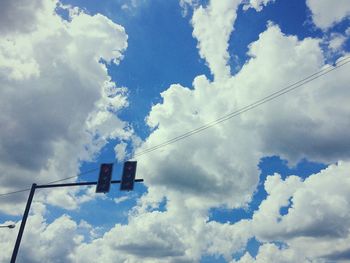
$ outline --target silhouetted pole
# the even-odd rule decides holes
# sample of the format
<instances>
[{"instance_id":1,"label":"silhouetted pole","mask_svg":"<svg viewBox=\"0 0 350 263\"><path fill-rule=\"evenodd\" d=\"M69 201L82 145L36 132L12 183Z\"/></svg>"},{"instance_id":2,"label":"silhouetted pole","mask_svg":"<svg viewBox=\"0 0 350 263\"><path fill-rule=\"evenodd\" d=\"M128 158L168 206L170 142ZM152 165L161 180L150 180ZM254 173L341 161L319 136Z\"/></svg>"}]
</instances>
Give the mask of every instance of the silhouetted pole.
<instances>
[{"instance_id":1,"label":"silhouetted pole","mask_svg":"<svg viewBox=\"0 0 350 263\"><path fill-rule=\"evenodd\" d=\"M32 202L36 187L36 184L34 183L31 188L29 196L27 202L25 210L21 223L19 231L17 237L11 260L11 263L15 263L19 248L22 237L24 230L25 226L28 216L30 208Z\"/></svg>"}]
</instances>

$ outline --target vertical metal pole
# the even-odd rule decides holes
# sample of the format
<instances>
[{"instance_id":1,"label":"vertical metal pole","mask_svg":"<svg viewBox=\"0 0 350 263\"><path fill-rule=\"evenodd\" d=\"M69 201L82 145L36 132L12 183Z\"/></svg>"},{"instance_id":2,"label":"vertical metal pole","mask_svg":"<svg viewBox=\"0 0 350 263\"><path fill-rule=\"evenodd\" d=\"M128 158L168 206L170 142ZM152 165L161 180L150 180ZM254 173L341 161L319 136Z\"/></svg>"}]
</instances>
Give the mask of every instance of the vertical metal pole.
<instances>
[{"instance_id":1,"label":"vertical metal pole","mask_svg":"<svg viewBox=\"0 0 350 263\"><path fill-rule=\"evenodd\" d=\"M28 198L25 210L23 216L18 234L13 252L11 260L11 263L15 263L21 240L24 230L25 226L28 216L30 208L32 202L36 187L36 183L32 184L31 190Z\"/></svg>"}]
</instances>

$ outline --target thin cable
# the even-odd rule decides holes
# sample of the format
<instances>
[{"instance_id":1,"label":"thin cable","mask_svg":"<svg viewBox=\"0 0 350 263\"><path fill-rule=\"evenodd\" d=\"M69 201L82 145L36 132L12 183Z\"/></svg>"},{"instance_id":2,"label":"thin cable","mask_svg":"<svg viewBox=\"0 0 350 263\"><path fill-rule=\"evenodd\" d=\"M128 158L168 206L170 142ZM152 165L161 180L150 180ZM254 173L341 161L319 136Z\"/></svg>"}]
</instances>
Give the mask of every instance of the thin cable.
<instances>
[{"instance_id":1,"label":"thin cable","mask_svg":"<svg viewBox=\"0 0 350 263\"><path fill-rule=\"evenodd\" d=\"M230 119L255 108L265 103L277 98L298 88L335 70L345 65L350 62L350 56L341 60L333 67L329 66L301 80L296 82L257 101L241 108L204 125L173 138L169 140L135 154L133 158L138 157L169 145L178 141L182 140L195 134L201 132L214 126Z\"/></svg>"},{"instance_id":2,"label":"thin cable","mask_svg":"<svg viewBox=\"0 0 350 263\"><path fill-rule=\"evenodd\" d=\"M99 168L93 168L95 169L88 170L80 173L76 175L72 176L57 180L46 183L44 184L53 184L58 182L65 181L70 179L79 177L83 175L91 173L99 170ZM7 193L0 194L0 197L6 196L18 193L30 191L31 189L32 188L28 188L24 189L11 192L7 192Z\"/></svg>"},{"instance_id":3,"label":"thin cable","mask_svg":"<svg viewBox=\"0 0 350 263\"><path fill-rule=\"evenodd\" d=\"M350 62L350 57L346 57L338 61L335 66L329 66L302 79L275 92L274 92L267 96L228 114L208 123L197 128L175 137L171 139L135 154L133 158L138 157L169 145L203 131L228 120L241 114L256 108L263 104L275 99L300 87L333 71L345 65ZM65 181L70 179L79 177L86 174L94 172L99 170L99 168L95 168L90 170L82 172L77 175L65 178L47 183L48 184L53 184L58 182ZM27 188L21 190L0 194L0 197L28 191L31 189Z\"/></svg>"},{"instance_id":4,"label":"thin cable","mask_svg":"<svg viewBox=\"0 0 350 263\"><path fill-rule=\"evenodd\" d=\"M72 176L57 180L53 181L52 181L46 184L52 184L68 180L74 178L83 176L83 175L91 173L99 170L99 168L93 168L95 169L88 170L78 174L79 175Z\"/></svg>"},{"instance_id":5,"label":"thin cable","mask_svg":"<svg viewBox=\"0 0 350 263\"><path fill-rule=\"evenodd\" d=\"M9 192L1 194L0 193L0 197L14 194L24 192L26 192L30 190L30 188L26 188L26 189L19 190L17 191Z\"/></svg>"}]
</instances>

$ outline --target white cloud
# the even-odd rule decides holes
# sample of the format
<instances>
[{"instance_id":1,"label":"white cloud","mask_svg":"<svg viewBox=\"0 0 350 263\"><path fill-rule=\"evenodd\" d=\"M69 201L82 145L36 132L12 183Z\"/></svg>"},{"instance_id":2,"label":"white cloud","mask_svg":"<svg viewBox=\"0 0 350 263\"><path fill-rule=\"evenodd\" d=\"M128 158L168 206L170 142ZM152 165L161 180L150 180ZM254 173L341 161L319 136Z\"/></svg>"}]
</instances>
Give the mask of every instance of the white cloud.
<instances>
[{"instance_id":1,"label":"white cloud","mask_svg":"<svg viewBox=\"0 0 350 263\"><path fill-rule=\"evenodd\" d=\"M293 249L284 248L280 249L279 247L272 243L268 243L260 246L259 251L255 259L249 253L245 253L241 259L237 261L232 261L232 262L246 263L250 263L259 262L263 263L267 262L272 263L284 263L305 262L303 263L316 262L320 263L323 261L317 260L313 260L306 257L297 253Z\"/></svg>"},{"instance_id":2,"label":"white cloud","mask_svg":"<svg viewBox=\"0 0 350 263\"><path fill-rule=\"evenodd\" d=\"M340 0L336 1L330 0L306 0L306 3L309 8L311 12L312 19L315 25L321 29L326 30L345 19L349 18L350 12L350 8L347 0ZM254 8L258 12L262 10L266 6L271 3L275 2L277 0L246 0L243 6L243 9L246 10L250 8Z\"/></svg>"},{"instance_id":3,"label":"white cloud","mask_svg":"<svg viewBox=\"0 0 350 263\"><path fill-rule=\"evenodd\" d=\"M178 227L167 224L167 220L171 219L168 215L157 212L152 212L138 218L136 222L132 222L127 226L116 225L114 229L105 234L103 238L95 240L91 243L80 246L76 251L75 257L78 262L95 262L93 255L106 262L138 262L142 259L143 262L169 262L168 260L172 258L181 257L184 249L179 231ZM154 218L158 218L156 223Z\"/></svg>"},{"instance_id":4,"label":"white cloud","mask_svg":"<svg viewBox=\"0 0 350 263\"><path fill-rule=\"evenodd\" d=\"M293 162L306 158L328 163L341 159L348 158L349 146L346 142L347 135L339 127L345 127L349 124L344 123L344 117L349 110L345 101L348 95L347 84L348 79L343 68L328 76L314 81L303 88L263 107L258 110L259 114L250 113L244 115L245 120L250 120L257 130L261 139L262 149L266 154L278 154ZM246 64L236 78L244 88L240 90L240 107L248 103L247 98L260 98L305 77L323 67L323 55L317 39L308 38L299 42L296 37L282 37L280 30L273 25L265 33L261 35L259 41L252 44L249 51L253 59ZM333 105L338 105L336 109Z\"/></svg>"},{"instance_id":5,"label":"white cloud","mask_svg":"<svg viewBox=\"0 0 350 263\"><path fill-rule=\"evenodd\" d=\"M263 8L264 7L268 5L269 3L274 2L276 1L274 0L248 0L248 2L244 4L243 9L246 10L249 8L253 8L257 11L261 11Z\"/></svg>"},{"instance_id":6,"label":"white cloud","mask_svg":"<svg viewBox=\"0 0 350 263\"><path fill-rule=\"evenodd\" d=\"M20 33L34 31L36 27L38 16L38 10L43 10L46 6L54 4L54 1L50 1L36 0L25 2L27 3L23 5L22 0L2 0L0 4L0 34L4 34L18 32Z\"/></svg>"},{"instance_id":7,"label":"white cloud","mask_svg":"<svg viewBox=\"0 0 350 263\"><path fill-rule=\"evenodd\" d=\"M208 222L208 208L217 206L242 207L248 202L258 181L257 165L260 157L270 153L280 154L294 161L304 157L317 160L333 161L347 156L348 148L341 130L334 127L347 126L345 118L339 117L348 114L347 104L342 102L346 96L346 72L339 69L325 79L309 84L308 88L299 90L297 95L287 95L289 100L283 98L212 129L204 133L144 156L138 170L142 175L148 187L148 193L142 197L138 207L130 214L128 225L117 225L103 236L89 243L79 243L74 255L76 262L92 262L95 255L105 262L139 262L141 257L144 262L196 262L205 254L222 254L229 261L232 253L243 250L248 239L254 235L267 242L284 238L292 250L278 250L286 262L307 257L339 257L346 252L347 236L341 237L334 235L333 229L325 228L325 233L318 233L317 238L312 234L317 234L313 229L329 223L340 228L335 233L345 230L337 223L344 220L337 204L335 211L323 210L326 221L319 221L310 211L318 213L319 209L312 207L303 208L302 204L328 207L327 202L341 183L346 190L344 171L348 170L346 166L339 166L334 174L325 176L326 180L321 185L330 189L312 190L319 177L322 182L322 173L304 181L295 176L283 181L277 175L267 178L266 189L270 195L251 221L242 221L233 225ZM323 64L322 50L317 39L305 39L301 41L295 37L283 35L277 26L271 25L250 48L251 59L237 75L224 82L211 82L202 76L195 78L193 91L174 84L162 94L163 102L154 106L147 120L151 127L157 127L144 144L140 150L150 147L243 106L284 86L287 79L293 82L319 69ZM291 195L296 210L283 217L279 213L280 207L288 205ZM279 248L266 244L261 249L261 258L268 258ZM333 151L314 151L315 145L322 148L322 144L335 147ZM309 241L315 242L308 253L301 249ZM333 187L328 179L333 177L339 174L338 183ZM326 250L328 244L324 237L333 237L333 246ZM165 198L166 202L164 212L156 211ZM297 198L310 198L309 191L315 203L304 201ZM311 119L318 129L310 129L308 125ZM328 192L327 198L318 194ZM321 247L322 255L315 253ZM301 133L305 137L301 143ZM338 108L329 108L336 104ZM340 92L334 93L334 88ZM298 217L303 215L303 221Z\"/></svg>"},{"instance_id":8,"label":"white cloud","mask_svg":"<svg viewBox=\"0 0 350 263\"><path fill-rule=\"evenodd\" d=\"M77 262L95 262L92 255L96 255L103 258L104 262L198 262L203 254L209 252L226 254L229 259L232 249L240 249L245 245L247 237L249 234L246 230L246 224L242 222L233 227L228 224L220 224L213 222L206 224L206 217L198 211L193 211L189 208L182 208L174 205L174 209L170 209L166 212L155 211L141 214L135 217L130 217L129 225L117 225L102 237L93 241L92 243L79 245L75 255Z\"/></svg>"},{"instance_id":9,"label":"white cloud","mask_svg":"<svg viewBox=\"0 0 350 263\"><path fill-rule=\"evenodd\" d=\"M350 198L348 191L350 185L349 174L350 162L342 162L336 165L331 165L326 169L303 180L295 176L290 176L283 180L277 175L269 176L265 182L265 189L268 194L267 199L263 201L258 210L254 214L251 224L252 231L259 240L266 242L259 250L256 262L275 262L276 258L281 262L328 262L332 260L340 262L349 260L350 218L345 208L349 206ZM239 262L255 262L247 253ZM284 215L280 214L280 209L289 205L288 213ZM269 243L275 241L286 243L281 248Z\"/></svg>"},{"instance_id":10,"label":"white cloud","mask_svg":"<svg viewBox=\"0 0 350 263\"><path fill-rule=\"evenodd\" d=\"M66 261L81 262L96 262L96 258L104 262L141 262L172 262L198 262L203 254L224 255L227 261L231 260L232 253L243 250L248 240L254 235L267 243L260 249L258 257L270 259L273 253L279 253L287 262L307 257L342 258L348 250L347 224L338 223L349 221L344 209L350 199L344 191L348 188L347 172L349 166L346 162L328 169L303 181L296 176L283 180L277 175L268 177L265 186L270 195L255 214L253 220L244 220L232 225L208 221L208 209L212 207L245 207L250 200L258 182L259 171L257 166L260 158L270 154L280 155L293 162L306 158L330 163L342 159L349 160L349 136L345 128L350 126L348 118L350 112L347 102L349 96L347 71L342 68L331 74L279 99L197 135L144 156L138 164L138 171L145 180L148 190L130 214L128 225L117 225L101 237L87 243L75 238L74 250ZM308 38L299 41L296 37L284 35L277 26L270 24L265 32L261 33L258 40L249 46L250 59L236 76L230 76L227 65L227 42L233 27L236 3L212 1L208 7L195 9L193 18L194 34L198 39L201 54L207 61L216 78L213 83L203 76L195 77L192 90L177 84L162 93L163 101L153 106L147 119L148 124L154 130L138 150L146 149L211 121L259 99L324 67L324 56L319 46L320 40ZM98 102L97 109L92 113L93 119L89 121L94 134L100 130L94 126L104 122L106 115L99 112ZM288 250L282 250L268 242L283 239L289 246ZM291 196L294 205L284 217L279 214L280 207L288 205ZM325 228L324 232L318 232L314 229L331 222L335 229ZM207 31L200 27L206 23L211 26ZM245 263L253 259L246 254ZM223 26L223 32L215 30ZM330 247L329 240L334 241Z\"/></svg>"},{"instance_id":11,"label":"white cloud","mask_svg":"<svg viewBox=\"0 0 350 263\"><path fill-rule=\"evenodd\" d=\"M327 262L331 260L342 262L348 260L349 243L350 239L348 214L344 208L348 206L350 198L347 190L350 185L349 174L350 162L344 162L329 167L317 174L312 175L303 181L298 176L292 176L282 180L279 175L269 176L264 183L268 196L255 213L252 220L243 220L234 224L213 222L209 222L205 211L182 205L183 199L177 196L168 201L166 212L156 211L130 215L128 225L117 225L103 236L90 241L91 237L96 237L93 228L85 222L77 224L65 215L48 225L43 216L47 212L41 203L34 203L33 215L29 219L19 256L26 258L26 262L40 262L44 257L49 262L97 262L102 260L106 262L172 262L198 262L202 255L223 255L228 263L231 259L233 253L243 250L249 238L255 235L260 241L265 242L259 249L258 255L254 259L247 253L237 262ZM7 262L12 249L8 241L15 237L11 232L5 232L0 241L5 249L0 262ZM280 208L286 206L289 199L293 202L286 215L279 215ZM286 245L275 246L274 241L282 242ZM32 253L34 246L39 248L36 253Z\"/></svg>"},{"instance_id":12,"label":"white cloud","mask_svg":"<svg viewBox=\"0 0 350 263\"><path fill-rule=\"evenodd\" d=\"M127 149L127 144L124 142L120 142L122 143L117 144L114 149L116 156L119 161L121 161L125 160L127 154L126 147Z\"/></svg>"},{"instance_id":13,"label":"white cloud","mask_svg":"<svg viewBox=\"0 0 350 263\"><path fill-rule=\"evenodd\" d=\"M5 5L14 15L30 12L35 19L31 20L34 26L29 30L15 30L4 33L0 41L0 80L2 87L0 91L0 109L2 113L0 119L0 171L1 193L28 187L34 182L42 183L78 174L80 160L91 160L109 139L118 137L125 140L132 135L133 131L127 124L116 117L117 111L128 105L126 98L126 88L118 88L109 78L105 64L100 63L100 58L109 63L119 63L123 52L127 46L127 37L124 28L101 15L90 16L78 10L72 12L70 21L63 20L54 11L58 1L45 1L41 8L22 9L23 3ZM22 212L23 204L26 194L1 199L1 210L14 214ZM73 192L68 190L66 203L71 203L71 207L75 207L74 202L80 203ZM53 192L49 199L56 199ZM19 16L13 19L20 21Z\"/></svg>"},{"instance_id":14,"label":"white cloud","mask_svg":"<svg viewBox=\"0 0 350 263\"><path fill-rule=\"evenodd\" d=\"M131 197L127 196L122 196L118 198L113 199L115 200L113 201L117 204L121 203L129 199Z\"/></svg>"},{"instance_id":15,"label":"white cloud","mask_svg":"<svg viewBox=\"0 0 350 263\"><path fill-rule=\"evenodd\" d=\"M180 6L189 5L193 7L197 6L199 4L199 0L180 0Z\"/></svg>"},{"instance_id":16,"label":"white cloud","mask_svg":"<svg viewBox=\"0 0 350 263\"><path fill-rule=\"evenodd\" d=\"M302 182L298 176L290 177L284 182L277 175L266 179L266 189L271 194L251 220L241 221L233 225L208 222L208 208L222 206L232 208L245 206L250 199L258 181L257 165L260 158L270 154L278 154L293 162L306 158L330 163L349 156L348 136L344 131L350 124L345 117L350 113L346 104L348 79L345 70L341 69L297 91L221 125L216 126L207 131L144 156L139 164L138 171L145 180L148 190L129 217L129 224L124 226L118 225L99 239L79 247L79 261L89 262L89 253L103 255L105 262L123 260L138 262L141 257L148 262L197 262L203 254L224 255L227 261L231 259L232 253L243 250L249 238L255 235L266 242L283 239L293 248L282 250L272 244L265 244L260 250L259 258L269 259L273 253L280 253L285 262L320 256L331 258L343 253L348 248L340 245L347 237L335 237L333 247L326 250L327 241L321 239L318 243L315 237L311 236L313 227L323 225L330 220L318 222L314 214L305 215L311 208L297 210L297 205L308 204L305 200L295 202L295 215L304 215L302 224L296 223L300 216L292 218L293 211L286 216L279 215L279 209L289 203L290 197L297 198L297 193L312 189L314 184L311 178L322 178L322 173ZM200 7L195 9L192 21L202 57L206 58L211 70L215 75L215 81L211 82L204 76L195 77L192 90L175 83L161 94L163 101L153 106L146 122L154 130L138 151L142 151L251 103L324 67L324 56L319 45L321 40L308 38L302 40L282 34L278 26L270 24L267 30L260 35L258 40L249 46L250 59L236 76L229 76L227 65L227 41L233 27L235 5L212 1L206 8ZM312 197L318 207L322 207L327 200L315 190ZM341 222L346 219L334 212L325 211L323 213L335 222ZM316 241L309 254L301 249L309 240ZM339 184L344 183L344 169L339 171ZM326 228L323 236L332 235L332 229ZM323 255L315 253L317 246L322 247ZM214 29L222 26L225 30L219 33ZM289 221L279 228L279 222ZM165 200L164 211L159 207ZM214 51L214 41L219 44ZM247 262L253 259L246 255ZM330 196L335 187L329 189ZM154 248L150 253L149 244Z\"/></svg>"},{"instance_id":17,"label":"white cloud","mask_svg":"<svg viewBox=\"0 0 350 263\"><path fill-rule=\"evenodd\" d=\"M182 14L184 17L188 15L189 10L193 8L197 8L199 5L199 0L180 0L180 5L182 9Z\"/></svg>"},{"instance_id":18,"label":"white cloud","mask_svg":"<svg viewBox=\"0 0 350 263\"><path fill-rule=\"evenodd\" d=\"M204 255L223 255L229 262L233 253L244 250L248 240L255 235L266 243L288 235L288 243L294 250L279 251L286 261L319 256L315 254L295 254L310 238L321 247L325 257L335 257L335 251L345 252L347 248L338 245L348 237L337 237L332 240L338 244L327 250L325 241L316 242L314 237L304 235L312 233L312 224L324 226L325 221L318 222L314 214L305 215L311 208L302 209L298 214L303 215L305 220L298 223L299 217L288 219L279 214L280 207L287 206L292 195L296 198L299 190L312 189L307 182L322 177L322 173L303 182L299 177L288 177L285 182L278 175L267 178L266 189L271 195L255 214L253 220L244 220L232 225L208 221L208 209L212 207L245 207L252 195L258 182L259 173L257 166L260 158L270 154L278 154L293 162L304 158L332 162L342 158L348 159L349 148L347 136L342 127L348 127L347 115L350 109L346 106L347 90L347 79L346 70L340 69L331 74L275 101L201 133L143 156L138 165L138 172L145 180L148 190L130 215L128 225L117 225L102 237L92 243L79 246L78 261L88 262L90 253L103 255L105 262L123 260L138 262L141 257L152 262L196 262ZM314 72L325 65L319 38L299 40L295 37L284 35L276 25L270 24L267 30L260 35L258 40L250 45L249 53L252 58L244 65L239 73L225 81L211 82L203 76L199 76L194 81L192 90L177 84L162 93L163 102L153 106L146 121L154 130L138 151L142 151L242 107ZM331 187L326 199L315 190L314 199L319 208L323 206L335 188ZM268 257L277 247L266 245L261 250L261 257ZM333 222L341 222L346 218L331 212ZM345 188L343 170L339 169L339 184L343 183ZM283 231L279 227L278 220L286 220ZM332 230L326 227L324 235L332 235ZM304 199L296 204L308 203ZM153 248L153 252L149 252L149 243ZM292 229L294 225L300 229ZM328 180L323 186L329 185ZM311 251L316 250L316 244Z\"/></svg>"},{"instance_id":19,"label":"white cloud","mask_svg":"<svg viewBox=\"0 0 350 263\"><path fill-rule=\"evenodd\" d=\"M139 9L146 4L147 4L147 1L145 0L121 0L123 1L119 1L121 6L119 7L125 12L129 12L131 14L135 14L138 10Z\"/></svg>"},{"instance_id":20,"label":"white cloud","mask_svg":"<svg viewBox=\"0 0 350 263\"><path fill-rule=\"evenodd\" d=\"M192 19L193 31L193 35L198 41L199 55L206 60L212 73L216 79L220 79L228 77L230 74L230 69L228 65L229 54L228 53L228 41L233 28L234 22L236 18L236 10L241 0L212 0L207 7L200 6L195 8ZM193 5L193 0L189 2Z\"/></svg>"},{"instance_id":21,"label":"white cloud","mask_svg":"<svg viewBox=\"0 0 350 263\"><path fill-rule=\"evenodd\" d=\"M350 6L348 0L340 0L336 1L330 0L307 0L306 2L311 11L313 21L317 27L322 28L320 29L326 30L336 24L349 17L350 13Z\"/></svg>"},{"instance_id":22,"label":"white cloud","mask_svg":"<svg viewBox=\"0 0 350 263\"><path fill-rule=\"evenodd\" d=\"M31 216L28 217L26 227L17 257L17 262L26 262L30 263L41 262L44 258L46 262L70 262L71 255L75 247L83 241L84 237L81 233L89 231L90 226L85 224L78 224L72 220L68 215L62 215L49 224L45 219L46 208L41 204L37 203L33 203ZM20 223L18 221L16 231L4 231L0 237L0 241L2 252L0 255L0 262L9 262L12 254L13 246Z\"/></svg>"},{"instance_id":23,"label":"white cloud","mask_svg":"<svg viewBox=\"0 0 350 263\"><path fill-rule=\"evenodd\" d=\"M334 104L330 100L342 101L343 96L328 96L328 92L337 88L341 94L346 94L346 75L340 70L332 76L339 78L337 84L330 81L313 83L324 87L321 93L329 99L323 106L317 106L319 99L313 97L322 95L311 88L300 90L298 96L290 95L287 103L283 98L224 124L213 127L211 130L182 141L142 157L139 168L150 188L159 187L158 193L172 191L180 193L191 203L191 198L203 205L223 204L232 207L240 206L249 200L250 195L255 187L258 179L257 162L265 154L279 154L295 161L305 157L318 160L335 160L339 157L345 157L349 149L342 139L338 144L333 138L344 138L345 134L334 127L345 120L327 116L327 105ZM250 48L251 59L237 75L224 83L210 82L203 76L197 77L194 82L194 89L190 90L179 85L173 85L166 91L162 93L163 103L154 106L147 119L149 125L156 128L140 150L149 148L160 143L242 107L277 90L285 85L302 78L308 73L315 72L322 64L322 52L318 45L319 41L310 39L299 41L294 37L284 36L276 26L270 26ZM301 134L307 131L312 137L311 145L306 140L299 144ZM329 152L319 150L333 142L338 151ZM345 115L348 110L344 100L344 106L337 109L340 114ZM309 125L317 125L319 129L310 134ZM291 123L306 123L300 127ZM340 136L329 136L335 131ZM274 114L278 108L279 115ZM287 56L290 62L285 63ZM318 148L314 148L315 143ZM292 149L289 145L294 145Z\"/></svg>"},{"instance_id":24,"label":"white cloud","mask_svg":"<svg viewBox=\"0 0 350 263\"><path fill-rule=\"evenodd\" d=\"M350 35L350 27L348 27L345 31L346 36L349 37Z\"/></svg>"},{"instance_id":25,"label":"white cloud","mask_svg":"<svg viewBox=\"0 0 350 263\"><path fill-rule=\"evenodd\" d=\"M334 34L331 34L329 42L329 47L333 52L342 51L345 43L347 39L347 37L341 34L336 33L332 33Z\"/></svg>"},{"instance_id":26,"label":"white cloud","mask_svg":"<svg viewBox=\"0 0 350 263\"><path fill-rule=\"evenodd\" d=\"M282 156L294 163L303 158L331 163L342 158L348 159L349 146L345 127L350 125L345 117L350 113L346 103L348 80L345 69L339 69L331 74L279 99L202 133L144 156L139 164L139 171L143 176L149 192L141 199L139 213L133 216L141 217L151 211L166 198L167 202L165 214L180 214L184 221L194 223L191 213L200 212L202 220L206 222L208 208L222 206L233 208L244 206L251 196L258 181L257 165L260 158L273 153ZM252 58L244 65L238 74L225 81L210 82L203 76L199 76L194 81L192 90L176 84L162 93L163 101L153 107L147 119L148 124L155 129L140 150L149 148L251 103L316 71L325 66L322 50L319 45L321 40L308 38L301 41L295 37L284 35L277 26L270 24L267 30L260 35L259 40L250 45L249 53ZM239 251L244 248L246 242L252 235L252 224L246 223L242 231L242 240L235 246L229 247L237 241L233 235L220 245L208 246L209 237L200 235L201 230L182 233L182 241L193 236L202 243L198 244L184 242L186 247L199 247L193 251L183 250L189 260L197 260L199 253L223 254L229 259L231 252ZM279 196L274 199L276 203L265 211L267 216L277 216L280 206L288 205L289 196ZM301 187L302 183L298 177L289 177L281 192L287 194ZM222 225L217 224L214 229L218 232ZM271 181L271 189L279 182ZM204 230L208 227L209 223L203 223ZM160 218L155 216L154 221L159 223ZM265 226L266 231L275 232ZM132 222L130 227L136 228Z\"/></svg>"}]
</instances>

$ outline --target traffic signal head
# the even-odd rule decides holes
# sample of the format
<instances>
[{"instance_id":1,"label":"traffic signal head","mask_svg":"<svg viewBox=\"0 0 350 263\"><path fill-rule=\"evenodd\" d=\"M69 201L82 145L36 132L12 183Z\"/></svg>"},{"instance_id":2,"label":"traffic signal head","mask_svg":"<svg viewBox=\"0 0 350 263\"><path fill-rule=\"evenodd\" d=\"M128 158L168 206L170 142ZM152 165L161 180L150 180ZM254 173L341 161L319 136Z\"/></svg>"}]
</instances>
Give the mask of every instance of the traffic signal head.
<instances>
[{"instance_id":1,"label":"traffic signal head","mask_svg":"<svg viewBox=\"0 0 350 263\"><path fill-rule=\"evenodd\" d=\"M133 190L135 177L136 173L136 169L137 163L136 161L128 161L124 163L124 165L123 172L120 186L120 190L123 191L129 191Z\"/></svg>"},{"instance_id":2,"label":"traffic signal head","mask_svg":"<svg viewBox=\"0 0 350 263\"><path fill-rule=\"evenodd\" d=\"M112 176L113 167L113 163L108 163L110 164L101 164L99 177L96 188L96 193L104 193L109 192Z\"/></svg>"}]
</instances>

